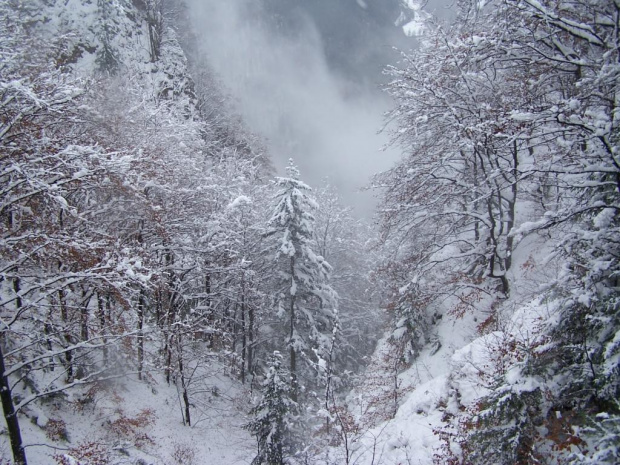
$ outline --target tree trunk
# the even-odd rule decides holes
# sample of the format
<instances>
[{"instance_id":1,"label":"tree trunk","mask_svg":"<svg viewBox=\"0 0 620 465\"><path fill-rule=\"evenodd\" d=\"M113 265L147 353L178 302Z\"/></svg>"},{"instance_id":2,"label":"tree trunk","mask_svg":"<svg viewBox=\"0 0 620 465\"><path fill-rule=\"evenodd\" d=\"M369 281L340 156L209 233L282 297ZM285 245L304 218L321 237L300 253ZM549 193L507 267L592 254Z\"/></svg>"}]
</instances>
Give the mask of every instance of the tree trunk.
<instances>
[{"instance_id":1,"label":"tree trunk","mask_svg":"<svg viewBox=\"0 0 620 465\"><path fill-rule=\"evenodd\" d=\"M80 336L82 341L86 341L89 339L88 318L88 307L93 294L88 292L83 289L82 294L83 301L80 310Z\"/></svg>"},{"instance_id":2,"label":"tree trunk","mask_svg":"<svg viewBox=\"0 0 620 465\"><path fill-rule=\"evenodd\" d=\"M64 290L60 289L58 291L58 296L61 313L61 319L63 323L63 337L65 341L69 346L73 344L72 337L69 328L68 329L69 321L68 310L66 304ZM74 378L73 357L73 351L69 350L65 352L66 383L73 382Z\"/></svg>"},{"instance_id":3,"label":"tree trunk","mask_svg":"<svg viewBox=\"0 0 620 465\"><path fill-rule=\"evenodd\" d=\"M206 273L205 278L205 297L206 295L205 305L207 313L207 324L209 328L213 328L215 320L213 310L211 307L212 303L211 296L212 288L211 275ZM210 329L208 333L207 339L209 348L213 349L215 343L214 336L214 332ZM208 268L209 262L205 263L205 268Z\"/></svg>"},{"instance_id":4,"label":"tree trunk","mask_svg":"<svg viewBox=\"0 0 620 465\"><path fill-rule=\"evenodd\" d=\"M479 203L478 194L479 196L478 181L478 161L476 155L473 158L473 172L474 180L473 178L474 188L473 196L474 200L473 206L475 214L478 214ZM480 223L478 218L474 218L474 237L476 245L480 239Z\"/></svg>"},{"instance_id":5,"label":"tree trunk","mask_svg":"<svg viewBox=\"0 0 620 465\"><path fill-rule=\"evenodd\" d=\"M166 343L164 349L164 354L166 359L165 364L165 372L167 384L170 384L170 380L172 371L172 345L174 336L173 331L173 326L176 316L176 298L174 290L174 279L172 267L174 263L174 258L171 251L167 249L164 255L168 278L167 283L165 303L167 307L166 310L164 336Z\"/></svg>"},{"instance_id":6,"label":"tree trunk","mask_svg":"<svg viewBox=\"0 0 620 465\"><path fill-rule=\"evenodd\" d=\"M516 139L513 143L512 151L513 159L513 175L511 189L512 193L512 197L508 205L508 218L506 230L507 237L506 244L506 270L510 269L512 264L512 253L514 245L514 237L510 235L510 233L514 225L516 210L516 206L518 191L518 166L519 162L518 155L518 149Z\"/></svg>"},{"instance_id":7,"label":"tree trunk","mask_svg":"<svg viewBox=\"0 0 620 465\"><path fill-rule=\"evenodd\" d=\"M51 337L52 337L53 328L51 323L52 319L52 314L53 310L51 307L47 314L45 323L44 324L44 331L46 342L46 347L50 354L52 353L53 349L53 345ZM50 371L54 371L55 367L54 357L52 354L50 357L49 365Z\"/></svg>"},{"instance_id":8,"label":"tree trunk","mask_svg":"<svg viewBox=\"0 0 620 465\"><path fill-rule=\"evenodd\" d=\"M249 319L248 330L248 337L247 360L247 373L251 375L253 374L253 367L254 345L254 322L255 318L254 309L251 304L248 308L248 315Z\"/></svg>"},{"instance_id":9,"label":"tree trunk","mask_svg":"<svg viewBox=\"0 0 620 465\"><path fill-rule=\"evenodd\" d=\"M97 309L100 326L101 336L103 347L103 363L106 368L108 365L108 353L106 331L107 331L106 324L106 318L104 305L103 298L98 290L97 295L97 303L98 309Z\"/></svg>"},{"instance_id":10,"label":"tree trunk","mask_svg":"<svg viewBox=\"0 0 620 465\"><path fill-rule=\"evenodd\" d=\"M138 361L138 379L142 381L142 375L144 363L144 336L143 329L144 325L145 303L144 291L142 288L140 291L137 311L138 315L138 328L137 341L138 345L137 349Z\"/></svg>"},{"instance_id":11,"label":"tree trunk","mask_svg":"<svg viewBox=\"0 0 620 465\"><path fill-rule=\"evenodd\" d=\"M179 377L181 384L182 392L182 396L184 404L185 412L184 421L186 422L187 426L191 426L190 407L189 397L187 387L186 380L184 374L184 370L183 357L181 336L180 333L177 336L178 359L179 373Z\"/></svg>"},{"instance_id":12,"label":"tree trunk","mask_svg":"<svg viewBox=\"0 0 620 465\"><path fill-rule=\"evenodd\" d=\"M294 402L298 402L298 383L296 371L296 353L294 345L295 321L295 295L290 295L290 335L289 339L290 351L290 365L291 387L291 398ZM291 259L291 278L293 280L295 260L293 256Z\"/></svg>"},{"instance_id":13,"label":"tree trunk","mask_svg":"<svg viewBox=\"0 0 620 465\"><path fill-rule=\"evenodd\" d=\"M242 282L241 305L241 328L242 338L241 345L242 343L241 352L241 371L240 376L242 384L245 384L245 371L247 351L247 343L246 326L245 315L246 311L245 300L245 292L243 283Z\"/></svg>"},{"instance_id":14,"label":"tree trunk","mask_svg":"<svg viewBox=\"0 0 620 465\"><path fill-rule=\"evenodd\" d=\"M152 63L158 61L160 56L161 42L161 15L160 6L154 2L153 4L149 4L147 8L147 21L149 33L150 57Z\"/></svg>"},{"instance_id":15,"label":"tree trunk","mask_svg":"<svg viewBox=\"0 0 620 465\"><path fill-rule=\"evenodd\" d=\"M0 346L0 399L2 403L3 411L7 426L12 451L13 459L16 465L27 465L27 461L21 435L17 414L14 407L10 386L8 379L5 375L5 364L2 349Z\"/></svg>"},{"instance_id":16,"label":"tree trunk","mask_svg":"<svg viewBox=\"0 0 620 465\"><path fill-rule=\"evenodd\" d=\"M233 306L232 317L228 319L232 322L230 330L231 337L231 341L230 352L236 355L237 351L237 345L238 339L240 335L240 326L238 314L240 309L240 305L237 301ZM233 357L231 361L233 368L236 364L235 357Z\"/></svg>"},{"instance_id":17,"label":"tree trunk","mask_svg":"<svg viewBox=\"0 0 620 465\"><path fill-rule=\"evenodd\" d=\"M15 301L16 305L16 309L19 310L22 308L23 304L22 299L20 295L21 287L20 278L16 276L16 277L13 278L13 289L16 297ZM17 272L18 268L14 268L14 272L18 273Z\"/></svg>"},{"instance_id":18,"label":"tree trunk","mask_svg":"<svg viewBox=\"0 0 620 465\"><path fill-rule=\"evenodd\" d=\"M172 351L170 346L172 342L172 336L165 335L166 342L164 347L165 361L165 367L164 369L166 381L167 384L170 385L171 374L172 368L171 364L172 360Z\"/></svg>"}]
</instances>

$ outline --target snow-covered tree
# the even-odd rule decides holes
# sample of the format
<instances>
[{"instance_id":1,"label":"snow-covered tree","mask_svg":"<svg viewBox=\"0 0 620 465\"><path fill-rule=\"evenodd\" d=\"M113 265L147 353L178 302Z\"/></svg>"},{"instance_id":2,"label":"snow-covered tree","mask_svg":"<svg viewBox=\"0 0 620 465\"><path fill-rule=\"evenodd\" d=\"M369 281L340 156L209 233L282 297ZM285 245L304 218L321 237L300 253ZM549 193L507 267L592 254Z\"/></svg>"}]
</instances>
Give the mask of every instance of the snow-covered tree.
<instances>
[{"instance_id":1,"label":"snow-covered tree","mask_svg":"<svg viewBox=\"0 0 620 465\"><path fill-rule=\"evenodd\" d=\"M619 197L617 145L618 46L615 33L620 9L616 3L592 1L564 2L498 0L490 2L459 1L459 19L450 29L437 25L429 28L420 51L404 56L401 66L390 71L394 79L389 88L399 103L392 115L399 124L395 136L404 146L406 155L395 168L376 178L376 185L386 190L382 212L385 243L392 256L382 267L394 280L392 306L397 312L395 336L407 335L419 348L428 342L429 329L437 312L458 316L467 309L486 310L493 329L499 329L494 314L510 296L513 251L524 236L544 230L555 247L553 259L563 264L563 272L549 284L542 300L562 310L540 331L545 348L514 349L522 359L514 363L511 377L496 372L490 393L468 412L460 427L465 436L462 459L467 463L532 463L553 452L568 458L580 445L610 442L585 433L599 431L600 418L617 419L618 367L618 263L617 248ZM515 371L532 383L528 389L514 386ZM550 433L543 437L538 427L542 422ZM610 464L617 458L610 454L604 459Z\"/></svg>"},{"instance_id":2,"label":"snow-covered tree","mask_svg":"<svg viewBox=\"0 0 620 465\"><path fill-rule=\"evenodd\" d=\"M0 23L5 34L0 37L0 181L0 217L3 225L0 244L0 277L5 406L10 409L12 388L20 400L7 415L17 440L17 416L30 402L80 385L135 370L141 379L156 367L180 383L185 403L184 418L188 424L191 386L196 353L187 349L198 334L225 335L228 341L234 338L235 286L231 278L240 269L233 259L236 247L223 247L236 226L226 222L227 206L244 189L259 182L259 166L248 138L241 157L237 157L238 145L207 141L210 133L192 110L196 104L185 58L171 29L157 51L157 64L142 60L148 55L135 41L147 30L141 2L90 2L78 0L57 5L46 2L0 2ZM97 73L96 50L106 52L103 41L109 40L111 57L126 73ZM95 31L103 31L102 14L112 23L105 38ZM217 292L208 292L207 280L216 275ZM248 303L254 310L260 305L252 295ZM16 454L23 454L17 441Z\"/></svg>"},{"instance_id":3,"label":"snow-covered tree","mask_svg":"<svg viewBox=\"0 0 620 465\"><path fill-rule=\"evenodd\" d=\"M124 272L131 268L132 258L119 245L109 223L100 220L116 206L119 197L129 200L134 196L130 188L119 194L115 188L122 184L124 164L86 134L91 110L90 89L85 81L59 69L59 56L64 53L64 42L44 33L48 20L42 7L3 2L0 6L0 25L11 33L0 42L0 53L3 65L0 81L0 144L3 154L0 160L0 215L3 224L0 267L3 367L3 401L13 442L18 412L39 397L61 392L79 384L108 377L112 348L126 332L121 322L112 330L114 318L101 297L113 295L124 304L129 297L129 281ZM19 403L12 408L11 394L23 380ZM25 464L25 457L14 449L14 461Z\"/></svg>"},{"instance_id":4,"label":"snow-covered tree","mask_svg":"<svg viewBox=\"0 0 620 465\"><path fill-rule=\"evenodd\" d=\"M117 74L122 63L115 46L115 38L119 31L117 15L120 13L119 5L116 1L102 0L97 0L97 15L96 32L97 38L100 44L96 53L96 63L99 71L103 73L107 73L111 75Z\"/></svg>"},{"instance_id":5,"label":"snow-covered tree","mask_svg":"<svg viewBox=\"0 0 620 465\"><path fill-rule=\"evenodd\" d=\"M291 398L290 373L282 367L282 356L279 352L275 351L269 360L266 376L261 389L262 397L258 404L252 409L251 414L255 417L244 427L256 437L258 452L252 463L254 465L283 465L287 463L286 459L294 454L295 420L297 413L297 405Z\"/></svg>"},{"instance_id":6,"label":"snow-covered tree","mask_svg":"<svg viewBox=\"0 0 620 465\"><path fill-rule=\"evenodd\" d=\"M343 383L346 371L355 372L359 367L364 365L363 358L371 354L383 328L381 322L383 318L379 296L382 290L370 280L379 254L372 248L377 238L374 230L367 222L356 217L351 207L347 207L339 194L337 189L326 181L315 191L316 199L320 207L316 212L315 228L318 251L329 262L333 269L330 278L330 284L338 294L338 311L340 323L340 334L338 338L338 348L335 354L338 377Z\"/></svg>"},{"instance_id":7,"label":"snow-covered tree","mask_svg":"<svg viewBox=\"0 0 620 465\"><path fill-rule=\"evenodd\" d=\"M315 252L314 219L313 212L318 206L309 193L311 189L299 179L299 172L291 159L286 169L287 177L277 177L275 184L279 190L276 196L277 203L268 224L268 235L274 238L274 244L276 248L277 278L275 297L278 317L288 316L288 345L291 379L291 395L293 400L297 402L299 389L297 359L299 355L305 361L315 363L319 366L328 360L327 352L330 346L332 329L337 316L335 293L328 283L331 267L324 258Z\"/></svg>"}]
</instances>

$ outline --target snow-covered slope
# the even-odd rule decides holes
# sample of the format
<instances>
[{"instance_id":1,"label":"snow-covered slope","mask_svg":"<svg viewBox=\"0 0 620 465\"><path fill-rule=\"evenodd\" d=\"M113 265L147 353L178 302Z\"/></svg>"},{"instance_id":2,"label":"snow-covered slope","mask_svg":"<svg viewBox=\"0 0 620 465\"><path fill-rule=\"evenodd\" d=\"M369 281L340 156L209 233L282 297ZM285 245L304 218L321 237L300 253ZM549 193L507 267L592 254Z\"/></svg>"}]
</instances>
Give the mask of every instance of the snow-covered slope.
<instances>
[{"instance_id":1,"label":"snow-covered slope","mask_svg":"<svg viewBox=\"0 0 620 465\"><path fill-rule=\"evenodd\" d=\"M489 394L497 374L505 374L516 389L526 391L537 387L536 376L525 378L519 372L521 360L519 353L527 349L539 348L546 342L542 336L558 315L557 307L546 302L538 295L559 271L552 260L549 237L532 235L523 240L515 249L511 280L514 284L511 297L501 303L493 317L483 309L487 307L482 304L477 309L455 317L447 306L437 311L443 316L435 319L432 338L407 368L398 369L397 410L394 415L394 370L390 368L390 353L393 349L393 341L386 337L381 341L366 374L362 375L360 384L347 398L349 410L355 415L360 428L353 434L349 454L350 463L365 464L421 464L446 463L448 446L454 450L459 448L453 421L462 412L475 410L479 401ZM341 446L332 451L333 455L344 461L345 454ZM371 382L378 375L382 383Z\"/></svg>"},{"instance_id":2,"label":"snow-covered slope","mask_svg":"<svg viewBox=\"0 0 620 465\"><path fill-rule=\"evenodd\" d=\"M2 217L2 241L0 291L2 361L10 391L8 400L16 410L28 464L167 464L248 463L254 451L252 437L243 429L251 395L232 372L230 357L217 351L202 336L189 331L176 339L177 351L196 351L193 359L169 356L166 379L161 364L162 346L150 330L161 325L152 299L139 331L134 331L136 306L131 295L136 288L127 281L116 288L100 274L89 284L74 278L89 249L107 270L113 269L152 290L151 274L134 273L134 258L114 263L82 229L73 229L67 224L95 227L98 236L115 237L116 244L129 252L130 242L116 226L113 235L103 231L117 212L138 210L137 204L121 206L89 217L68 206L77 198L99 210L105 201L91 190L84 198L78 193L107 162L122 167L118 184L107 174L100 177L112 200L132 190L145 200L148 190L163 184L153 181L144 164L131 174L127 168L141 156L143 162L164 164L167 155L176 161L166 173L165 182L186 194L190 181L188 171L207 184L207 175L193 164L204 161L205 130L198 136L199 116L186 56L170 23L162 19L162 2L134 0L87 0L0 2L1 28L10 33L0 39L0 80L0 142L3 152L0 176L3 190L0 206ZM15 241L22 249L14 257L6 239L36 221L57 221L67 247L73 248L70 258L57 246L48 246L54 227L36 228L44 243L28 259L23 235ZM11 431L3 423L0 429L0 463L12 463ZM47 202L36 199L39 191L49 192L61 208L50 215L36 209ZM44 287L63 278L46 280L44 269L73 276L56 290ZM82 306L82 333L77 337L68 321L76 317L78 299ZM20 221L5 228L5 211L20 211ZM70 193L53 186L67 169ZM89 155L110 149L91 171ZM15 194L21 182L33 187L34 192ZM11 172L21 172L28 181L12 182ZM50 184L37 184L36 176L49 176ZM113 326L127 337L110 337ZM54 170L45 157L61 160ZM81 239L89 244L78 252L75 246ZM49 253L47 265L41 266L43 251ZM67 130L55 140L57 125ZM191 427L184 424L188 419L187 409L192 411ZM76 143L90 144L91 149L75 148ZM185 406L181 389L190 393ZM61 336L56 321L66 324ZM169 364L180 365L180 377ZM133 356L140 351L138 370ZM150 211L161 215L161 204ZM19 269L23 277L8 276ZM237 144L235 154L247 148ZM187 229L194 232L197 228L193 222ZM184 194L183 205L191 203Z\"/></svg>"},{"instance_id":3,"label":"snow-covered slope","mask_svg":"<svg viewBox=\"0 0 620 465\"><path fill-rule=\"evenodd\" d=\"M27 409L24 413L31 421L22 421L22 431L30 464L41 465L57 463L99 465L107 464L194 465L214 463L227 464L242 464L250 462L254 452L253 442L249 434L241 427L247 420L244 413L248 408L249 393L224 374L218 374L216 367L211 367L211 376L204 381L200 394L195 397L194 421L192 427L183 425L180 394L175 384L168 385L162 377L157 375L144 382L131 376L85 386L71 391L68 395L49 399ZM10 459L10 450L2 435L2 461Z\"/></svg>"}]
</instances>

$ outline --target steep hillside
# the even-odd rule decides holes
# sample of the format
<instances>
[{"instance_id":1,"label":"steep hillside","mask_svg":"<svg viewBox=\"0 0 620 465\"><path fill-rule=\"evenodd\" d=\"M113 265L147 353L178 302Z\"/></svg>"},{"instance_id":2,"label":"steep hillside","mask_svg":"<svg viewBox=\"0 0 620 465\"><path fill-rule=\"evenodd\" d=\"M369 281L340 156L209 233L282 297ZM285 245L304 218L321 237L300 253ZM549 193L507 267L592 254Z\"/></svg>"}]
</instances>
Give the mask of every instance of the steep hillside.
<instances>
[{"instance_id":1,"label":"steep hillside","mask_svg":"<svg viewBox=\"0 0 620 465\"><path fill-rule=\"evenodd\" d=\"M614 33L619 15L618 6L599 2L542 2L528 1L458 2L458 18L451 27L429 19L420 50L406 54L389 72L393 79L388 88L397 103L390 117L396 124L393 141L403 148L403 158L394 168L375 177L375 185L384 192L380 213L386 257L377 270L391 289L388 307L394 322L375 363L391 381L367 395L364 384L350 401L367 398L375 403L392 399L392 408L382 411L383 423L366 415L377 410L367 400L352 410L365 428L356 446L356 463L551 464L617 463L620 456L619 274L618 246L620 185L619 181L617 96L620 79L617 58L620 52Z\"/></svg>"},{"instance_id":2,"label":"steep hillside","mask_svg":"<svg viewBox=\"0 0 620 465\"><path fill-rule=\"evenodd\" d=\"M110 1L106 0L31 1L0 0L0 77L0 394L6 427L0 434L2 460L15 463L135 464L249 463L275 438L261 409L269 403L272 374L281 372L278 394L291 411L275 412L281 431L292 424L285 446L291 460L309 460L323 445L319 412L336 390L343 391L374 345L376 327L376 291L368 280L373 258L357 252L374 236L371 229L351 216L329 185L312 191L291 159L285 176L270 180L272 168L259 138L249 133L199 52L183 0ZM276 453L284 451L283 439L272 446Z\"/></svg>"},{"instance_id":3,"label":"steep hillside","mask_svg":"<svg viewBox=\"0 0 620 465\"><path fill-rule=\"evenodd\" d=\"M506 375L514 389L534 389L541 380L523 375L519 372L524 352L535 350L544 344L547 329L559 316L557 303L541 300L540 294L560 273L559 262L552 258L552 241L549 236L536 234L522 241L514 250L514 267L509 278L514 287L510 298L494 306L492 314L488 312L484 299L478 300L475 308L456 316L450 302L435 307L434 322L429 331L428 341L408 363L403 357L400 341L389 336L381 340L371 363L361 377L363 381L347 396L347 405L358 426L349 432L350 438L349 463L371 464L426 463L446 463L446 451L459 451L460 446L456 432L464 412L470 412L489 395L498 376ZM347 460L340 445L332 450L334 463Z\"/></svg>"},{"instance_id":4,"label":"steep hillside","mask_svg":"<svg viewBox=\"0 0 620 465\"><path fill-rule=\"evenodd\" d=\"M247 131L199 49L184 0L0 0L0 267L0 395L6 428L0 429L0 459L3 463L72 465L244 463L277 465L322 464L617 464L620 460L620 115L617 110L620 93L620 6L606 1L460 0L456 24L445 26L408 1L401 25L420 37L420 46L388 70L393 142L404 153L398 163L372 180L382 197L377 216L379 231L356 219L329 185L312 190L291 158L283 176L274 178L261 140ZM360 1L338 5L362 18L376 4ZM381 299L390 326L374 348L386 320L377 310Z\"/></svg>"},{"instance_id":5,"label":"steep hillside","mask_svg":"<svg viewBox=\"0 0 620 465\"><path fill-rule=\"evenodd\" d=\"M23 411L22 432L29 464L81 464L96 465L124 463L160 465L186 465L218 462L224 464L249 463L255 452L254 441L242 427L247 422L248 394L237 381L232 380L227 368L212 362L207 372L200 373L199 385L202 393L193 398L194 417L191 429L184 422L180 393L176 386L166 383L165 379L156 375L143 382L132 376L94 383L70 391L65 395L48 397L42 402L28 405ZM2 450L2 460L9 463L11 457L8 445L4 444ZM14 394L17 398L28 390L15 389Z\"/></svg>"},{"instance_id":6,"label":"steep hillside","mask_svg":"<svg viewBox=\"0 0 620 465\"><path fill-rule=\"evenodd\" d=\"M231 305L216 297L220 284L210 273L236 267L231 248L221 250L225 231L237 230L233 221L237 212L226 207L244 191L248 194L269 169L261 149L222 104L217 118L207 119L205 96L219 92L213 82L201 83L199 97L176 33L182 2L69 0L65 1L0 2L0 112L1 174L0 316L3 323L1 348L3 409L7 425L0 434L2 462L45 464L58 463L208 463L215 457L227 463L250 460L252 439L242 428L251 397L240 381L235 342L231 350L224 317Z\"/></svg>"}]
</instances>

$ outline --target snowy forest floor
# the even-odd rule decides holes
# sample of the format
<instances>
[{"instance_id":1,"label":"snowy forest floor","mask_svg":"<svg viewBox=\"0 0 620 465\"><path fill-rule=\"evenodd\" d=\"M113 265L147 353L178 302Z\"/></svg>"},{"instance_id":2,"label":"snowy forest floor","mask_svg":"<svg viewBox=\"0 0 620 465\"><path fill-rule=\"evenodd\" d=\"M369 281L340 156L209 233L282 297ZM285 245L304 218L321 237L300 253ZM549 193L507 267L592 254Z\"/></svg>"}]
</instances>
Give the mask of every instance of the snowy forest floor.
<instances>
[{"instance_id":1,"label":"snowy forest floor","mask_svg":"<svg viewBox=\"0 0 620 465\"><path fill-rule=\"evenodd\" d=\"M139 382L136 376L86 386L79 390L71 391L70 396L54 399L26 410L30 421L22 416L22 431L30 464L38 465L55 464L74 464L73 458L92 465L109 464L187 465L210 464L234 465L250 463L254 453L254 441L242 427L247 420L249 392L241 388L240 384L224 374L219 374L211 367L211 376L203 379L192 400L192 427L184 425L180 393L174 384L168 385L162 375ZM4 464L10 457L10 448L5 434L0 436L0 458Z\"/></svg>"},{"instance_id":2,"label":"snowy forest floor","mask_svg":"<svg viewBox=\"0 0 620 465\"><path fill-rule=\"evenodd\" d=\"M541 303L537 294L560 270L557 263L551 258L552 249L547 246L547 237L532 234L515 248L511 279L514 284L510 297L490 307L495 308L493 314L488 313L489 303L483 299L472 309L455 317L449 299L436 309L437 318L426 344L410 365L398 370L397 409L394 413L394 375L386 361L390 360L392 347L387 336L379 342L371 363L364 374L359 377L363 380L347 397L347 406L360 428L351 435L348 460L344 457L342 446L329 451L331 463L348 463L360 465L430 464L442 462L442 450L451 419L489 393L488 382L501 370L510 371L511 361L506 357L498 357L502 347L517 341L525 345L532 345L541 331L540 326L554 316L557 309ZM514 376L510 383L518 385L529 381ZM376 399L384 399L383 405L376 405ZM449 447L458 448L453 442Z\"/></svg>"},{"instance_id":3,"label":"snowy forest floor","mask_svg":"<svg viewBox=\"0 0 620 465\"><path fill-rule=\"evenodd\" d=\"M450 314L449 302L437 310L438 317L426 345L408 367L399 367L397 377L397 399L392 398L394 381L389 362L391 346L387 337L381 339L369 365L346 399L346 406L357 427L350 432L346 449L342 441L314 457L315 463L372 465L391 464L431 464L442 446L441 434L449 418L487 394L484 382L487 376L493 376L498 361L492 358L496 348L508 339L535 338L538 322L548 318L553 310L537 304L535 295L556 270L546 258L550 250L545 247L545 239L534 235L520 243L514 254L513 293L498 306L492 328L486 327L488 302L481 302L479 308L456 317ZM227 365L216 357L197 367L190 390L192 426L183 425L183 403L180 390L172 381L169 385L161 372L151 376L148 372L140 382L135 375L84 386L53 398L30 404L20 419L30 464L74 465L88 459L88 464L192 465L217 463L221 465L250 464L255 454L255 441L242 426L247 422L252 392L231 376ZM7 436L3 433L0 437L0 457L3 463L11 457ZM13 394L25 396L29 391L16 389Z\"/></svg>"}]
</instances>

